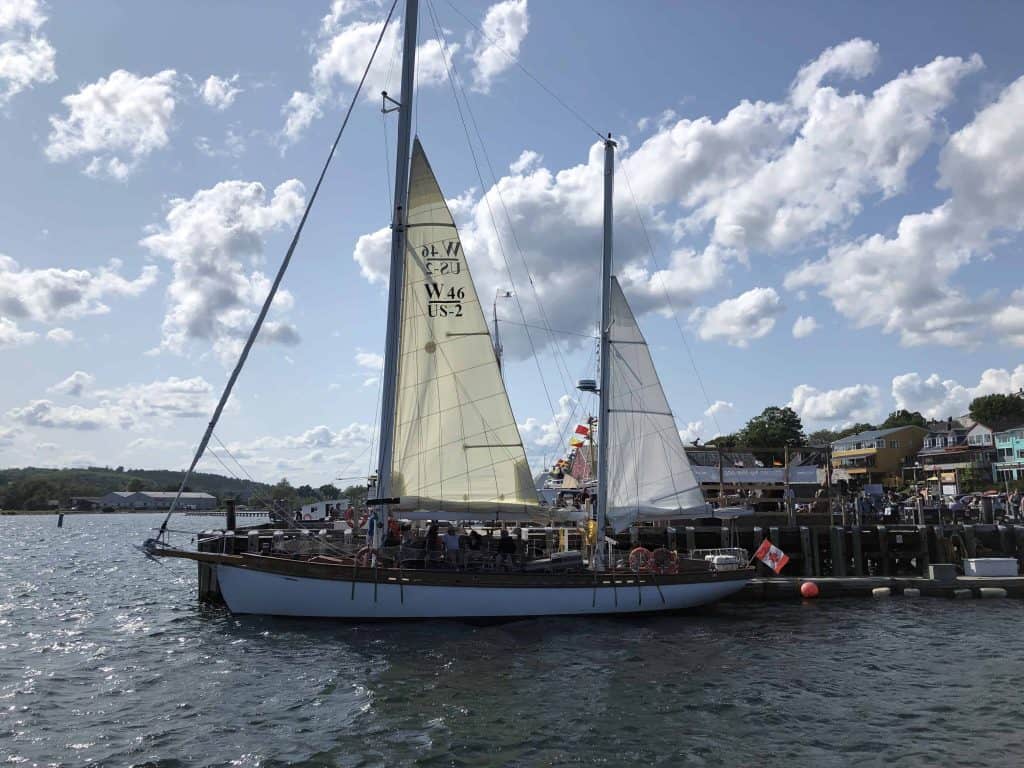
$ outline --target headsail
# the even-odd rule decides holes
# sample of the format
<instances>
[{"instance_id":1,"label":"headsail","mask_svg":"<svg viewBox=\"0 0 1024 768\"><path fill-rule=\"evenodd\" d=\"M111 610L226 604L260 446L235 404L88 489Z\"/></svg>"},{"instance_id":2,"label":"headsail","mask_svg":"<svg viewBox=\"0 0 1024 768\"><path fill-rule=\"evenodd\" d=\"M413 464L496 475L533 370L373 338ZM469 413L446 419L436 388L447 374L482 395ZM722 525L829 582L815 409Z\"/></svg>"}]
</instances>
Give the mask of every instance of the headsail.
<instances>
[{"instance_id":1,"label":"headsail","mask_svg":"<svg viewBox=\"0 0 1024 768\"><path fill-rule=\"evenodd\" d=\"M421 512L422 516L443 519L531 519L539 516L538 501L521 439L502 380L484 316L453 219L418 139L414 140L409 183L406 260L402 301L401 334L391 496L398 497L401 514Z\"/></svg>"},{"instance_id":2,"label":"headsail","mask_svg":"<svg viewBox=\"0 0 1024 768\"><path fill-rule=\"evenodd\" d=\"M636 521L690 517L706 514L709 509L688 460L669 405L658 376L647 344L617 280L611 278L609 349L610 395L608 424L601 425L601 449L608 449L607 520L618 532Z\"/></svg>"}]
</instances>

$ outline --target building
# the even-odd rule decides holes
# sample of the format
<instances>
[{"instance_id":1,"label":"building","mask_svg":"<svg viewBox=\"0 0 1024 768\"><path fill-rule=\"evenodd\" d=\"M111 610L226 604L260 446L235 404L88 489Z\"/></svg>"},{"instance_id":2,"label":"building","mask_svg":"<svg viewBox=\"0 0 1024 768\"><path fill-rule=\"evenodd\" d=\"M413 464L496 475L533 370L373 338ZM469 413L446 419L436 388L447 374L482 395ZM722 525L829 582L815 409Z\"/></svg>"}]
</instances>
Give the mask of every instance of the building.
<instances>
[{"instance_id":1,"label":"building","mask_svg":"<svg viewBox=\"0 0 1024 768\"><path fill-rule=\"evenodd\" d=\"M993 436L996 453L996 458L992 465L993 479L1000 483L1024 480L1024 424L1018 424L1013 427L996 432Z\"/></svg>"},{"instance_id":2,"label":"building","mask_svg":"<svg viewBox=\"0 0 1024 768\"><path fill-rule=\"evenodd\" d=\"M975 423L968 416L929 423L922 449L916 455L916 462L903 468L903 479L908 482L924 481L934 495L955 496L968 489L967 484L976 479L988 479L995 453L993 446L991 431L983 425Z\"/></svg>"},{"instance_id":3,"label":"building","mask_svg":"<svg viewBox=\"0 0 1024 768\"><path fill-rule=\"evenodd\" d=\"M141 491L137 492L123 491L115 491L98 498L98 505L102 508L141 510L152 510L169 509L177 494L176 492ZM216 509L218 505L217 499L210 494L202 492L183 492L181 496L178 508L184 510Z\"/></svg>"},{"instance_id":4,"label":"building","mask_svg":"<svg viewBox=\"0 0 1024 768\"><path fill-rule=\"evenodd\" d=\"M918 426L908 425L884 429L870 430L843 438L832 443L832 465L835 479L848 479L856 483L896 486L903 481L902 471L905 464L911 463L923 446L928 430Z\"/></svg>"}]
</instances>

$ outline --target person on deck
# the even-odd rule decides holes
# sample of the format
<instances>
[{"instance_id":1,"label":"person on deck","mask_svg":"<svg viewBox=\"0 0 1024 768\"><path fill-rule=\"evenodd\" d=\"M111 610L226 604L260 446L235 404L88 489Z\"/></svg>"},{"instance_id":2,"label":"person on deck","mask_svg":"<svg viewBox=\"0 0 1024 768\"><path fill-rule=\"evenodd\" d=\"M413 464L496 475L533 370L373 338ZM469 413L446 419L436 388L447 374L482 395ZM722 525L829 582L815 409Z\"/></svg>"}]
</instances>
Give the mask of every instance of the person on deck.
<instances>
[{"instance_id":1,"label":"person on deck","mask_svg":"<svg viewBox=\"0 0 1024 768\"><path fill-rule=\"evenodd\" d=\"M449 526L446 533L443 538L446 561L457 568L461 565L460 549L461 545L460 537L454 526Z\"/></svg>"},{"instance_id":2,"label":"person on deck","mask_svg":"<svg viewBox=\"0 0 1024 768\"><path fill-rule=\"evenodd\" d=\"M514 567L514 556L516 552L516 542L510 537L507 528L502 528L498 545L498 555L497 564L499 568L510 570Z\"/></svg>"},{"instance_id":3,"label":"person on deck","mask_svg":"<svg viewBox=\"0 0 1024 768\"><path fill-rule=\"evenodd\" d=\"M425 556L424 560L425 566L429 567L431 561L438 558L440 554L440 543L438 537L438 526L437 521L432 521L428 527L425 539Z\"/></svg>"}]
</instances>

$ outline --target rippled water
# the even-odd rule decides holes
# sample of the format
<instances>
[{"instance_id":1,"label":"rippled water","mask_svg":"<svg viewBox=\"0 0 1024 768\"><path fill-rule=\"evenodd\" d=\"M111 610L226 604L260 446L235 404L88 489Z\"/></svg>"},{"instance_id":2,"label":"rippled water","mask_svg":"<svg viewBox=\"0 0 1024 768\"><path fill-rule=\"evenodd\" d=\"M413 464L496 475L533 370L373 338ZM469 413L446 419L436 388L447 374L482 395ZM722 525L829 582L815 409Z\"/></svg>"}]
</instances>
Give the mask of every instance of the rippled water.
<instances>
[{"instance_id":1,"label":"rippled water","mask_svg":"<svg viewBox=\"0 0 1024 768\"><path fill-rule=\"evenodd\" d=\"M0 763L33 765L300 766L662 765L671 766L1022 765L1021 693L1024 688L1023 606L1019 601L954 602L936 599L723 606L697 614L639 618L527 620L489 626L443 623L353 625L233 616L195 603L195 565L183 562L151 563L133 548L161 518L155 515L69 516L59 531L53 517L0 517ZM212 523L183 519L198 529Z\"/></svg>"}]
</instances>

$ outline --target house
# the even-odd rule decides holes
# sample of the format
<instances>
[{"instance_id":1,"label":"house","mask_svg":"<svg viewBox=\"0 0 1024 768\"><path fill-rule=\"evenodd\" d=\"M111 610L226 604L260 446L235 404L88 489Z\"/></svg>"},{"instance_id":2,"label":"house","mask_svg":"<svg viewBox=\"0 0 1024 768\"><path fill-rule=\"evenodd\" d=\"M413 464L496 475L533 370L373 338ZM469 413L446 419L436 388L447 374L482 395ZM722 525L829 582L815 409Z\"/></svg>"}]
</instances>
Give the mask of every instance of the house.
<instances>
[{"instance_id":1,"label":"house","mask_svg":"<svg viewBox=\"0 0 1024 768\"><path fill-rule=\"evenodd\" d=\"M154 509L169 509L178 493L172 492L142 491L138 492L122 491L114 491L99 498L98 503L101 508L141 510ZM178 508L184 510L216 509L218 505L217 499L210 494L201 492L183 492L180 497Z\"/></svg>"},{"instance_id":2,"label":"house","mask_svg":"<svg viewBox=\"0 0 1024 768\"><path fill-rule=\"evenodd\" d=\"M935 495L954 496L965 490L965 484L976 478L988 478L994 451L991 433L986 426L973 422L968 416L929 423L922 449L917 453L916 462L903 468L904 481L923 480Z\"/></svg>"},{"instance_id":3,"label":"house","mask_svg":"<svg viewBox=\"0 0 1024 768\"><path fill-rule=\"evenodd\" d=\"M902 469L908 458L915 457L923 446L928 430L918 426L907 425L885 429L869 430L843 438L832 443L832 466L837 477L848 477L852 481L867 484L899 485L902 481Z\"/></svg>"},{"instance_id":4,"label":"house","mask_svg":"<svg viewBox=\"0 0 1024 768\"><path fill-rule=\"evenodd\" d=\"M1003 429L993 434L996 457L992 465L993 479L1000 483L1024 480L1024 423L1019 423L1010 428Z\"/></svg>"}]
</instances>

